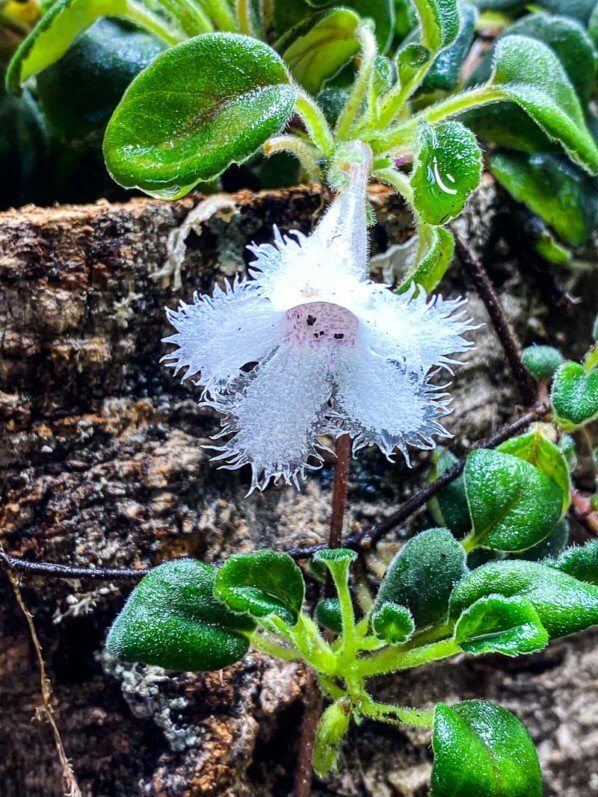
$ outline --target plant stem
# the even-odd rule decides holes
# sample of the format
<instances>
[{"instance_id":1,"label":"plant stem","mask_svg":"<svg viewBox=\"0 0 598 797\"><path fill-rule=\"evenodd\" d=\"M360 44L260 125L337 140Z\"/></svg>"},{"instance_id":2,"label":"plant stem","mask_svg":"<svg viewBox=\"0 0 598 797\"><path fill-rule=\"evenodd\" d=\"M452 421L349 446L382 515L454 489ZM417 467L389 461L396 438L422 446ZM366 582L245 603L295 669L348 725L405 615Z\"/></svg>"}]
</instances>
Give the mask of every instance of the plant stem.
<instances>
[{"instance_id":1,"label":"plant stem","mask_svg":"<svg viewBox=\"0 0 598 797\"><path fill-rule=\"evenodd\" d=\"M248 36L256 36L253 27L251 15L251 5L250 0L236 0L236 13L238 28L241 33Z\"/></svg>"},{"instance_id":2,"label":"plant stem","mask_svg":"<svg viewBox=\"0 0 598 797\"><path fill-rule=\"evenodd\" d=\"M125 15L126 19L138 25L148 32L152 33L170 45L174 45L182 41L183 37L169 27L158 15L153 13L142 5L134 2L128 2ZM164 3L164 7L171 11L176 18L182 23L180 16L176 14Z\"/></svg>"},{"instance_id":3,"label":"plant stem","mask_svg":"<svg viewBox=\"0 0 598 797\"><path fill-rule=\"evenodd\" d=\"M535 402L536 394L534 383L523 363L520 344L486 271L480 261L458 232L454 224L450 224L450 228L455 238L457 256L469 278L473 283L485 306L496 334L502 346L508 363L519 390L522 402L526 406L531 406Z\"/></svg>"},{"instance_id":4,"label":"plant stem","mask_svg":"<svg viewBox=\"0 0 598 797\"><path fill-rule=\"evenodd\" d=\"M201 0L211 18L219 30L223 31L234 32L238 30L234 15L227 0Z\"/></svg>"},{"instance_id":5,"label":"plant stem","mask_svg":"<svg viewBox=\"0 0 598 797\"><path fill-rule=\"evenodd\" d=\"M309 668L308 672L305 696L305 709L301 727L298 758L296 768L294 797L310 797L313 773L312 766L312 757L318 722L322 707L322 700L314 673ZM332 502L332 508L328 544L328 548L339 548L342 544L342 536L347 497L348 478L351 449L351 437L346 433L337 439L335 449L337 458L335 463ZM331 587L330 575L327 580L326 593L329 594Z\"/></svg>"},{"instance_id":6,"label":"plant stem","mask_svg":"<svg viewBox=\"0 0 598 797\"><path fill-rule=\"evenodd\" d=\"M359 26L358 33L361 49L361 64L351 92L337 122L335 132L338 139L342 139L347 136L360 110L366 96L372 78L377 50L377 44L374 34L370 25L366 23Z\"/></svg>"},{"instance_id":7,"label":"plant stem","mask_svg":"<svg viewBox=\"0 0 598 797\"><path fill-rule=\"evenodd\" d=\"M301 117L310 138L318 149L326 156L331 155L334 149L334 140L332 132L322 111L316 101L305 92L298 88L295 104L295 112Z\"/></svg>"},{"instance_id":8,"label":"plant stem","mask_svg":"<svg viewBox=\"0 0 598 797\"><path fill-rule=\"evenodd\" d=\"M389 647L366 658L361 659L357 665L356 671L360 677L369 677L406 669L414 668L424 664L456 655L462 651L459 645L451 639L447 639L407 651L394 649Z\"/></svg>"},{"instance_id":9,"label":"plant stem","mask_svg":"<svg viewBox=\"0 0 598 797\"><path fill-rule=\"evenodd\" d=\"M570 510L571 515L592 535L598 535L598 513L593 510L589 499L577 490L575 488L572 493L572 500Z\"/></svg>"},{"instance_id":10,"label":"plant stem","mask_svg":"<svg viewBox=\"0 0 598 797\"><path fill-rule=\"evenodd\" d=\"M392 718L396 721L418 727L429 728L433 726L434 715L432 711L391 705L380 703L371 699L367 699L361 706L363 713L373 718L384 721L385 719Z\"/></svg>"},{"instance_id":11,"label":"plant stem","mask_svg":"<svg viewBox=\"0 0 598 797\"><path fill-rule=\"evenodd\" d=\"M263 147L264 156L269 157L276 152L285 152L294 155L299 161L301 166L311 180L317 183L322 183L322 173L317 161L317 152L313 147L297 136L293 135L281 135L268 139L265 143Z\"/></svg>"}]
</instances>

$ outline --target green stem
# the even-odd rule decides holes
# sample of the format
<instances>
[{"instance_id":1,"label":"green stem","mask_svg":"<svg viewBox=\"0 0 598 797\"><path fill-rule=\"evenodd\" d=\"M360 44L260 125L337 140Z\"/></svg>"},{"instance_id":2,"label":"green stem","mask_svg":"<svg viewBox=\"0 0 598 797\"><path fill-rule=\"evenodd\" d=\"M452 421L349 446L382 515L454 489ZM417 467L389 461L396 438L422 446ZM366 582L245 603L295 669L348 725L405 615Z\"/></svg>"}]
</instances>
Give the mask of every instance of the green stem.
<instances>
[{"instance_id":1,"label":"green stem","mask_svg":"<svg viewBox=\"0 0 598 797\"><path fill-rule=\"evenodd\" d=\"M417 727L432 728L434 723L434 712L406 707L390 705L377 702L368 697L368 700L362 703L360 707L364 714L372 718L384 721L394 720L399 722Z\"/></svg>"},{"instance_id":2,"label":"green stem","mask_svg":"<svg viewBox=\"0 0 598 797\"><path fill-rule=\"evenodd\" d=\"M297 624L291 630L291 638L304 659L317 671L326 675L336 675L338 657L321 636L315 623L305 613L300 613Z\"/></svg>"},{"instance_id":3,"label":"green stem","mask_svg":"<svg viewBox=\"0 0 598 797\"><path fill-rule=\"evenodd\" d=\"M236 22L235 17L227 0L201 0L201 2L218 29L222 31L236 32L238 29Z\"/></svg>"},{"instance_id":4,"label":"green stem","mask_svg":"<svg viewBox=\"0 0 598 797\"><path fill-rule=\"evenodd\" d=\"M355 670L359 676L368 677L406 669L414 668L430 662L454 656L461 652L461 648L451 638L410 650L399 650L389 647L366 658L359 660Z\"/></svg>"},{"instance_id":5,"label":"green stem","mask_svg":"<svg viewBox=\"0 0 598 797\"><path fill-rule=\"evenodd\" d=\"M236 0L236 17L239 31L245 35L255 37L255 33L251 13L251 0Z\"/></svg>"},{"instance_id":6,"label":"green stem","mask_svg":"<svg viewBox=\"0 0 598 797\"><path fill-rule=\"evenodd\" d=\"M460 541L461 546L463 547L466 553L469 553L476 549L478 545L477 537L474 530L472 530L462 539Z\"/></svg>"},{"instance_id":7,"label":"green stem","mask_svg":"<svg viewBox=\"0 0 598 797\"><path fill-rule=\"evenodd\" d=\"M263 147L264 154L268 157L277 152L285 152L290 153L296 157L311 180L320 184L323 178L322 173L317 161L317 151L311 146L297 136L291 135L281 135L267 140Z\"/></svg>"},{"instance_id":8,"label":"green stem","mask_svg":"<svg viewBox=\"0 0 598 797\"><path fill-rule=\"evenodd\" d=\"M374 71L375 60L377 53L377 43L370 24L361 24L357 30L361 48L361 64L351 92L336 124L335 133L338 139L346 138L367 95Z\"/></svg>"},{"instance_id":9,"label":"green stem","mask_svg":"<svg viewBox=\"0 0 598 797\"><path fill-rule=\"evenodd\" d=\"M451 97L425 109L409 120L381 134L371 133L363 137L369 140L375 155L385 153L407 144L413 139L419 120L424 118L432 124L454 115L459 114L471 108L503 100L505 96L502 91L491 86L484 86Z\"/></svg>"},{"instance_id":10,"label":"green stem","mask_svg":"<svg viewBox=\"0 0 598 797\"><path fill-rule=\"evenodd\" d=\"M394 169L385 169L374 172L373 177L394 187L412 207L414 204L414 199L413 190L409 178L404 174Z\"/></svg>"},{"instance_id":11,"label":"green stem","mask_svg":"<svg viewBox=\"0 0 598 797\"><path fill-rule=\"evenodd\" d=\"M295 111L301 118L306 128L308 135L318 149L326 156L331 155L334 149L334 140L332 132L322 111L316 102L305 92L298 88L295 104Z\"/></svg>"},{"instance_id":12,"label":"green stem","mask_svg":"<svg viewBox=\"0 0 598 797\"><path fill-rule=\"evenodd\" d=\"M207 33L214 30L212 24L202 8L189 0L159 0L160 5L174 17L180 25L184 33L188 36L197 36L201 33ZM135 4L141 14L152 14L147 9L140 5L130 2L129 9ZM169 44L176 44L181 41L181 37L178 37ZM141 26L144 23L138 16L137 20ZM144 25L147 29L154 33L160 34L148 27ZM157 18L161 25L165 24L158 18Z\"/></svg>"},{"instance_id":13,"label":"green stem","mask_svg":"<svg viewBox=\"0 0 598 797\"><path fill-rule=\"evenodd\" d=\"M135 23L145 30L155 35L170 45L174 45L181 42L183 38L179 33L174 31L157 15L153 13L142 5L129 0L126 9L126 18Z\"/></svg>"},{"instance_id":14,"label":"green stem","mask_svg":"<svg viewBox=\"0 0 598 797\"><path fill-rule=\"evenodd\" d=\"M277 643L269 639L258 631L254 631L248 638L252 647L257 650L278 659L289 660L295 660L300 658L300 652L295 648L291 648Z\"/></svg>"},{"instance_id":15,"label":"green stem","mask_svg":"<svg viewBox=\"0 0 598 797\"><path fill-rule=\"evenodd\" d=\"M333 679L318 673L318 682L323 693L335 700L341 699L346 697L346 691L337 685Z\"/></svg>"}]
</instances>

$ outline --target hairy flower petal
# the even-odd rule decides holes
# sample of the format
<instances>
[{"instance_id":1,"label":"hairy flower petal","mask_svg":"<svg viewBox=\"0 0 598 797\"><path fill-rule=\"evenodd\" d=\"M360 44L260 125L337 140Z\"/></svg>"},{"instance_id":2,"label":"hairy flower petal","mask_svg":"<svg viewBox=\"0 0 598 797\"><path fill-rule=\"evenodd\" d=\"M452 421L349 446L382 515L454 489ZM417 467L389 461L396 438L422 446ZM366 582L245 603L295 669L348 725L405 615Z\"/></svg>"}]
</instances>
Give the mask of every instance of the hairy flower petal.
<instances>
[{"instance_id":1,"label":"hairy flower petal","mask_svg":"<svg viewBox=\"0 0 598 797\"><path fill-rule=\"evenodd\" d=\"M253 470L251 492L256 488L263 489L272 478L275 482L281 477L285 483L299 485L299 477L304 478L307 469L320 466L322 459L316 446L316 436L330 430L331 426L326 420L327 403L332 391L327 369L330 352L329 346L303 347L290 343L280 347L251 372L240 377L225 396L206 404L224 414L220 437L232 435L223 445L215 448L221 453L213 459L223 462L225 468L234 469L249 463Z\"/></svg>"},{"instance_id":2,"label":"hairy flower petal","mask_svg":"<svg viewBox=\"0 0 598 797\"><path fill-rule=\"evenodd\" d=\"M262 296L255 285L248 281L241 282L237 280L232 284L227 284L224 290L217 286L211 296L195 294L193 304L181 303L178 310L167 310L168 318L178 332L163 341L174 344L178 347L162 359L177 373L183 368L187 369L184 379L197 375L198 380L209 394L217 392L230 380L238 376L243 366L260 360L276 348L282 339L284 328L284 314L277 312L269 301Z\"/></svg>"}]
</instances>

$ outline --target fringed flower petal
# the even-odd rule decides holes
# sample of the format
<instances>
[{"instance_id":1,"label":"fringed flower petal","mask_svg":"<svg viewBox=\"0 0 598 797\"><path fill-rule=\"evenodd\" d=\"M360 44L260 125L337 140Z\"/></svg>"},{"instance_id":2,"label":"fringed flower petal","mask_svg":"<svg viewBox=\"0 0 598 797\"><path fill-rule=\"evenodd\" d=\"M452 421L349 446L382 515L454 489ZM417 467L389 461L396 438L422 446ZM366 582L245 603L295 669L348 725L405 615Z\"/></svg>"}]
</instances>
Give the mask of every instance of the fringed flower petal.
<instances>
[{"instance_id":1,"label":"fringed flower petal","mask_svg":"<svg viewBox=\"0 0 598 797\"><path fill-rule=\"evenodd\" d=\"M477 328L467 316L464 306L466 302L460 299L446 301L438 294L427 299L425 292L414 285L405 293L397 294L377 285L372 285L373 289L365 303L353 310L363 325L369 345L378 354L405 364L408 369L425 373L434 367L447 367L450 371L450 366L456 362L451 356L469 350L474 344L463 337L466 332Z\"/></svg>"},{"instance_id":2,"label":"fringed flower petal","mask_svg":"<svg viewBox=\"0 0 598 797\"><path fill-rule=\"evenodd\" d=\"M306 470L320 467L322 458L316 446L316 436L330 430L330 426L325 419L327 404L331 395L331 388L327 372L327 362L331 353L326 345L308 348L286 343L248 374L244 374L230 388L230 392L217 400L205 403L223 414L222 431L217 437L230 437L222 446L215 447L220 453L213 460L223 462L226 469L235 469L247 464L252 467L252 479L251 492L257 488L264 489L271 480L299 486L299 479L305 477Z\"/></svg>"},{"instance_id":3,"label":"fringed flower petal","mask_svg":"<svg viewBox=\"0 0 598 797\"><path fill-rule=\"evenodd\" d=\"M167 310L169 320L178 332L163 340L178 347L162 359L177 373L183 368L187 369L184 379L195 376L209 394L220 392L227 382L239 375L243 366L260 361L277 347L284 333L284 314L277 312L269 301L262 296L253 282L236 280L232 285L227 283L224 290L217 286L211 296L194 294L193 304L181 303L178 310Z\"/></svg>"},{"instance_id":4,"label":"fringed flower petal","mask_svg":"<svg viewBox=\"0 0 598 797\"><path fill-rule=\"evenodd\" d=\"M354 451L369 445L377 445L389 459L395 449L399 449L408 461L407 445L427 449L434 447L434 437L445 437L450 436L437 420L449 413L448 404L451 398L444 392L444 387L431 385L421 373L408 370L403 363L389 360L373 352L362 338L359 346L345 349L338 357L334 370L336 389L333 402L333 420L339 433L349 433L354 439Z\"/></svg>"}]
</instances>

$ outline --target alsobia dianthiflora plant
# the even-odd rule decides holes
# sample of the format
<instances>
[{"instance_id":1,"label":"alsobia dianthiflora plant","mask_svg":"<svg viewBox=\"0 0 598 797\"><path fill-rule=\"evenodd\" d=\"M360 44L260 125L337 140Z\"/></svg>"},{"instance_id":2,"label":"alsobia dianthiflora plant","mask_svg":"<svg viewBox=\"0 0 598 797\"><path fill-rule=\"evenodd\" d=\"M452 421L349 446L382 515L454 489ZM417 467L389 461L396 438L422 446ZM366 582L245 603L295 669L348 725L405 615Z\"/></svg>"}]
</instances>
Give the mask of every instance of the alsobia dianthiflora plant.
<instances>
[{"instance_id":1,"label":"alsobia dianthiflora plant","mask_svg":"<svg viewBox=\"0 0 598 797\"><path fill-rule=\"evenodd\" d=\"M165 0L148 6L137 0L56 0L17 51L6 74L10 91L47 72L68 50L74 39L100 17L117 15L163 40L166 48L133 80L107 125L103 148L109 171L121 185L164 198L178 197L261 151L294 155L309 178L327 182L336 197L311 236L275 234L274 243L254 246L249 280L239 280L168 313L174 328L166 361L202 386L201 402L222 414L222 432L215 458L229 468L252 466L252 490L278 480L295 485L322 462L323 439L351 436L354 450L375 444L389 457L410 447L434 448L449 399L434 377L470 346L467 334L473 327L457 300L428 297L451 263L454 242L446 223L458 215L481 179L482 157L474 130L497 145L488 160L499 181L570 244L582 243L593 223L586 198L598 165L588 106L594 76L593 22L581 7L578 14L518 16L518 3L508 3L513 19L490 9L503 31L465 85L459 83L476 25L476 8L453 0L317 2L313 0L237 0ZM321 549L309 561L310 576L333 583L335 592L318 603L313 617L305 609L305 574L288 554L272 551L234 555L218 567L183 558L152 570L136 588L110 631L107 648L121 658L176 670L216 670L240 661L250 648L312 667L328 704L318 723L313 766L322 776L335 767L349 726L366 718L433 728L433 796L533 797L542 793L540 766L531 739L517 717L481 700L429 708L378 703L371 693L368 679L461 654L523 656L598 622L598 544L567 549L573 457L568 433L598 416L597 350L595 342L581 363L565 362L558 351L542 347L527 349L523 362L544 391L550 385L554 424L538 426L495 449L470 453L462 477L438 494L428 508L437 526L420 533L399 550L377 590L351 590L352 549ZM413 209L418 247L407 273L394 294L368 279L367 184L371 178L392 185ZM554 261L567 256L544 227L536 245ZM436 476L452 466L451 453L440 450L433 456ZM565 201L567 222L556 211Z\"/></svg>"}]
</instances>

